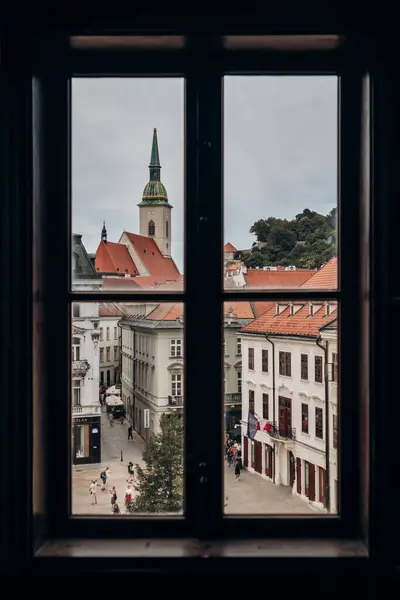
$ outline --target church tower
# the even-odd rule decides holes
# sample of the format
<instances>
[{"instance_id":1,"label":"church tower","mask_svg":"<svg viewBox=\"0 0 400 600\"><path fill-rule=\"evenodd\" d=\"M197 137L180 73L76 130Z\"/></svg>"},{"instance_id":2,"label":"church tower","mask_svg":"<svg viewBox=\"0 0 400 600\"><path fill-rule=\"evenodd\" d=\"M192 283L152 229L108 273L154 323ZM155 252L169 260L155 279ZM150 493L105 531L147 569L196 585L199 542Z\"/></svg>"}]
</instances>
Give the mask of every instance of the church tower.
<instances>
[{"instance_id":1,"label":"church tower","mask_svg":"<svg viewBox=\"0 0 400 600\"><path fill-rule=\"evenodd\" d=\"M167 257L171 257L171 212L172 206L169 204L166 189L161 181L161 167L159 157L157 134L156 128L154 128L150 162L149 167L149 180L144 189L142 200L138 205L140 214L140 235L153 238L163 255Z\"/></svg>"}]
</instances>

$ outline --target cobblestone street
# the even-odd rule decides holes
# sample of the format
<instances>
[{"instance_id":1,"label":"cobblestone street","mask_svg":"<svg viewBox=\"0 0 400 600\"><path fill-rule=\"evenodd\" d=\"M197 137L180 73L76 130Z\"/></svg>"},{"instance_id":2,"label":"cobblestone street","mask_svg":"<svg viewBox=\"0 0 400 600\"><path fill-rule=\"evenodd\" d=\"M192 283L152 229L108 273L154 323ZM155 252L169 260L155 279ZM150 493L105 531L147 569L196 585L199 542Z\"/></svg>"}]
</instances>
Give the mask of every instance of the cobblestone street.
<instances>
[{"instance_id":1,"label":"cobblestone street","mask_svg":"<svg viewBox=\"0 0 400 600\"><path fill-rule=\"evenodd\" d=\"M133 441L128 441L128 423L121 424L117 422L110 428L106 413L101 415L102 455L103 459L101 464L93 465L79 465L73 467L72 480L72 514L89 515L111 514L111 494L101 491L100 473L107 465L110 469L109 488L116 486L120 511L124 514L124 499L127 474L127 465L129 461L143 466L142 453L145 445L143 439L134 430L133 435ZM233 471L225 462L224 471L224 495L225 513L233 514L319 514L303 501L291 493L291 489L285 486L277 486L246 470L242 471L240 479L236 481ZM88 491L91 480L98 479L97 495L98 505L91 505L92 497ZM121 461L121 449L123 454L123 461Z\"/></svg>"},{"instance_id":2,"label":"cobblestone street","mask_svg":"<svg viewBox=\"0 0 400 600\"><path fill-rule=\"evenodd\" d=\"M101 491L100 473L107 465L110 469L109 490L115 484L118 497L117 501L122 514L124 513L124 500L126 481L128 475L127 466L129 461L142 466L142 454L144 447L144 442L137 432L133 431L133 440L128 441L128 422L124 421L122 425L115 421L111 428L107 417L103 412L101 419L102 463L94 465L78 465L73 467L72 478L72 513L89 515L111 514L111 494ZM92 479L98 479L97 496L98 505L91 505L92 497L89 493L88 489ZM121 461L121 449L123 454L123 461Z\"/></svg>"},{"instance_id":3,"label":"cobblestone street","mask_svg":"<svg viewBox=\"0 0 400 600\"><path fill-rule=\"evenodd\" d=\"M225 460L224 472L225 514L319 514L315 510L311 508L302 500L292 493L291 487L283 486L278 486L266 480L255 474L243 469L239 481L237 481L233 472L233 468L228 466Z\"/></svg>"}]
</instances>

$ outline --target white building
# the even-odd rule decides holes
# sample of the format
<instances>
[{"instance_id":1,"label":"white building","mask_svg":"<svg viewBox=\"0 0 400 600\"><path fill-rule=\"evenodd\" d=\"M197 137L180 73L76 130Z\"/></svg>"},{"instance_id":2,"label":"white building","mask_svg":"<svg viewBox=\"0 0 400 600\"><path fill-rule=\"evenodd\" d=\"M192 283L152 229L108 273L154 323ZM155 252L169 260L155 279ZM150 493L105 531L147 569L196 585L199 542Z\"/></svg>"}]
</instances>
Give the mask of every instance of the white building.
<instances>
[{"instance_id":1,"label":"white building","mask_svg":"<svg viewBox=\"0 0 400 600\"><path fill-rule=\"evenodd\" d=\"M225 288L245 287L246 283L245 276L247 272L247 267L239 260L235 260L235 254L237 253L237 249L229 242L224 245L224 282Z\"/></svg>"},{"instance_id":2,"label":"white building","mask_svg":"<svg viewBox=\"0 0 400 600\"><path fill-rule=\"evenodd\" d=\"M100 385L104 384L108 386L121 382L121 330L118 323L124 315L124 305L115 303L101 303L99 308L100 326L99 351L100 375Z\"/></svg>"},{"instance_id":3,"label":"white building","mask_svg":"<svg viewBox=\"0 0 400 600\"><path fill-rule=\"evenodd\" d=\"M161 416L164 412L172 410L182 411L184 400L184 331L183 308L181 304L165 304L155 306L143 305L141 315L137 306L137 315L127 316L120 321L122 332L122 395L127 413L132 416L135 429L146 439L150 432L158 429ZM241 346L236 337L236 333L240 327L254 319L254 314L249 302L227 304L226 309L224 333L225 397L226 428L230 428L241 419ZM144 410L149 410L149 429L144 427Z\"/></svg>"},{"instance_id":4,"label":"white building","mask_svg":"<svg viewBox=\"0 0 400 600\"><path fill-rule=\"evenodd\" d=\"M71 400L73 424L72 436L73 464L101 462L100 414L101 410L99 399L99 346L100 330L99 307L98 303L89 302L87 303L74 303L72 307L72 396ZM74 291L90 291L99 290L101 286L101 279L95 272L91 261L83 245L81 235L73 234L72 253L73 264L72 285Z\"/></svg>"},{"instance_id":5,"label":"white building","mask_svg":"<svg viewBox=\"0 0 400 600\"><path fill-rule=\"evenodd\" d=\"M246 468L275 483L292 487L293 491L316 508L336 512L338 504L337 445L337 353L336 306L329 303L278 304L239 331L242 342L242 407L243 463ZM302 286L316 289L324 287L328 288L336 286L336 258L327 264ZM326 435L327 423L329 435Z\"/></svg>"}]
</instances>

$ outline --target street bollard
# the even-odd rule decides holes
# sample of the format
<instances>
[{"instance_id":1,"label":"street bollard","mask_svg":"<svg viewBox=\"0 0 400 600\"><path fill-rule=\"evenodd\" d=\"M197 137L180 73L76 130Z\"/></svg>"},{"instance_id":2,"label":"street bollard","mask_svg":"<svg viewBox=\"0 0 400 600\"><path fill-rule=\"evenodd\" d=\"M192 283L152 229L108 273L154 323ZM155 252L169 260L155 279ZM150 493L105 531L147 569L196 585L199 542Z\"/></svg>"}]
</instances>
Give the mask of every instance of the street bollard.
<instances>
[{"instance_id":1,"label":"street bollard","mask_svg":"<svg viewBox=\"0 0 400 600\"><path fill-rule=\"evenodd\" d=\"M121 449L121 457L120 461L123 462L123 452Z\"/></svg>"}]
</instances>

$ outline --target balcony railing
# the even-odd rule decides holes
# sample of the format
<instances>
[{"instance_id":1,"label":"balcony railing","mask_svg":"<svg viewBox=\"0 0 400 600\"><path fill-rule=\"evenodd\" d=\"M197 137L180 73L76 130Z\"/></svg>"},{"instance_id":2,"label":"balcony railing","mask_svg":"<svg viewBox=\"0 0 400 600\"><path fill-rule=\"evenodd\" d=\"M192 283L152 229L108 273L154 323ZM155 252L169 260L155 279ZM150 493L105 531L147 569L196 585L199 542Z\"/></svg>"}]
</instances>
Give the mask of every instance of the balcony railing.
<instances>
[{"instance_id":1,"label":"balcony railing","mask_svg":"<svg viewBox=\"0 0 400 600\"><path fill-rule=\"evenodd\" d=\"M183 396L173 396L169 395L168 398L168 405L171 406L180 407L178 406L183 406Z\"/></svg>"},{"instance_id":2,"label":"balcony railing","mask_svg":"<svg viewBox=\"0 0 400 600\"><path fill-rule=\"evenodd\" d=\"M86 359L82 360L80 360L72 361L72 371L74 376L82 376L84 377L90 368L90 365Z\"/></svg>"},{"instance_id":3,"label":"balcony railing","mask_svg":"<svg viewBox=\"0 0 400 600\"><path fill-rule=\"evenodd\" d=\"M227 405L237 405L241 404L241 393L225 393L224 398L224 403Z\"/></svg>"},{"instance_id":4,"label":"balcony railing","mask_svg":"<svg viewBox=\"0 0 400 600\"><path fill-rule=\"evenodd\" d=\"M96 415L101 413L101 406L100 404L97 404L93 405L74 405L72 408L72 414L76 416L79 415L83 416L87 415L91 415L95 414Z\"/></svg>"},{"instance_id":5,"label":"balcony railing","mask_svg":"<svg viewBox=\"0 0 400 600\"><path fill-rule=\"evenodd\" d=\"M290 425L286 425L278 424L277 422L265 421L263 428L263 430L267 432L272 437L279 440L292 439L294 440L296 437L296 429Z\"/></svg>"}]
</instances>

